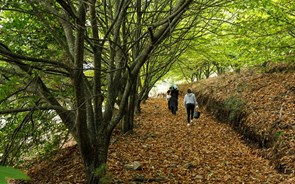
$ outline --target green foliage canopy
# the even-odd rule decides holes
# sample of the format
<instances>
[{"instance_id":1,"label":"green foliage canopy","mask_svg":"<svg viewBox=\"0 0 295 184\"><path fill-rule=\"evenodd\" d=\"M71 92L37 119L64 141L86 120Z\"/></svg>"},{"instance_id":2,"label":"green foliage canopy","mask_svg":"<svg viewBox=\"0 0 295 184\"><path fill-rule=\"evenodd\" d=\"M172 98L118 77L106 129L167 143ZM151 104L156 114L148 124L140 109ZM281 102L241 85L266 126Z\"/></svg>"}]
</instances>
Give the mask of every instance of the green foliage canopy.
<instances>
[{"instance_id":1,"label":"green foliage canopy","mask_svg":"<svg viewBox=\"0 0 295 184\"><path fill-rule=\"evenodd\" d=\"M294 14L295 2L291 0L263 0L257 1L250 0L246 1L240 1L230 4L225 7L222 7L222 11L215 11L215 16L210 21L210 26L207 27L203 26L195 28L197 33L186 52L180 57L179 65L174 66L169 75L178 75L180 79L185 71L187 81L191 81L202 78L206 78L210 74L234 70L238 71L242 67L247 66L260 65L267 62L290 62L294 61L295 29L295 16ZM204 29L201 31L197 29Z\"/></svg>"}]
</instances>

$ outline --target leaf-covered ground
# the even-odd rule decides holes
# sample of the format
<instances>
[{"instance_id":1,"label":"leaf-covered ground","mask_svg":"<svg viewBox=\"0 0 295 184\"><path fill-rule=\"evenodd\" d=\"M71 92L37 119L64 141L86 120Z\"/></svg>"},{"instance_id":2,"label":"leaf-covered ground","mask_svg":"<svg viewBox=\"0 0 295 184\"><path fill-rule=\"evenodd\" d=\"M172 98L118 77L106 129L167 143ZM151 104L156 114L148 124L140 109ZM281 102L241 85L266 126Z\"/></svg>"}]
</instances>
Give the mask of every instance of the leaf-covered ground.
<instances>
[{"instance_id":1,"label":"leaf-covered ground","mask_svg":"<svg viewBox=\"0 0 295 184\"><path fill-rule=\"evenodd\" d=\"M226 119L247 138L255 141L263 150L258 153L271 160L273 165L282 172L289 173L295 175L295 63L281 63L277 64L271 64L264 68L254 68L242 70L240 73L230 73L217 77L197 82L193 86L199 97L199 102L202 102L203 107L210 110L214 115L222 121Z\"/></svg>"},{"instance_id":2,"label":"leaf-covered ground","mask_svg":"<svg viewBox=\"0 0 295 184\"><path fill-rule=\"evenodd\" d=\"M115 130L110 145L108 161L108 170L112 183L138 183L142 182L151 183L211 183L266 183L275 184L280 183L284 184L295 183L294 174L283 174L278 172L266 157L261 156L264 151L257 148L244 141L244 137L233 130L230 124L218 122L212 115L201 109L201 117L188 128L186 124L186 115L183 105L183 99L184 93L181 93L179 101L179 109L176 116L168 112L166 98L151 98L142 105L142 113L136 117L134 132L124 135L120 134L119 128ZM280 117L279 128L283 125L287 124L289 128L284 130L284 135L294 136L294 108L294 72L280 73L274 72L274 75L268 74L228 76L207 81L205 90L216 98L226 98L229 94L234 95L238 94L240 98L247 99L247 111L251 112L248 118L248 124L258 126L257 132L267 128ZM82 164L76 144L69 146L62 150L52 159L37 162L27 171L32 179L30 183L37 184L51 183L56 184L85 183L85 177ZM280 144L282 148L280 153L288 153L288 158L292 158L292 140L288 140L289 150L284 144ZM127 169L127 165L138 164L140 169L135 170ZM213 85L213 80L219 80L219 86ZM211 84L217 93L210 89ZM253 113L260 114L257 118ZM197 84L192 86L197 88ZM252 108L257 109L252 112ZM277 131L282 129L275 129Z\"/></svg>"},{"instance_id":3,"label":"leaf-covered ground","mask_svg":"<svg viewBox=\"0 0 295 184\"><path fill-rule=\"evenodd\" d=\"M180 107L176 117L169 113L166 107L166 103L164 99L150 99L147 103L143 105L143 114L138 119L137 126L134 133L120 138L111 146L110 157L109 162L111 171L118 182L128 183L138 178L153 179L157 179L165 183L283 183L287 183L288 179L287 175L280 174L269 165L269 161L262 158L253 153L253 150L247 146L236 132L231 129L228 125L216 122L211 116L204 112L202 112L201 118L194 122L192 126L188 127L186 125L185 114L181 99ZM144 168L140 171L132 171L124 169L124 164L130 163L135 161L141 162ZM294 181L290 177L288 182Z\"/></svg>"},{"instance_id":4,"label":"leaf-covered ground","mask_svg":"<svg viewBox=\"0 0 295 184\"><path fill-rule=\"evenodd\" d=\"M116 134L113 138L109 153L108 168L113 179L112 183L135 183L141 181L152 183L291 183L295 182L294 178L289 175L280 174L270 166L269 161L257 155L256 151L246 145L239 135L226 124L217 122L208 114L202 111L201 118L194 122L192 126L187 127L186 122L186 117L182 101L182 97L179 101L180 106L176 116L173 115L168 111L166 102L164 98L154 98L147 101L142 107L142 114L136 118L136 126L132 134L122 135ZM30 172L32 179L31 183L85 183L82 164L76 146L72 146L65 149L51 161L44 161L33 167ZM126 165L136 161L141 164L142 169L138 170L132 170L126 169Z\"/></svg>"}]
</instances>

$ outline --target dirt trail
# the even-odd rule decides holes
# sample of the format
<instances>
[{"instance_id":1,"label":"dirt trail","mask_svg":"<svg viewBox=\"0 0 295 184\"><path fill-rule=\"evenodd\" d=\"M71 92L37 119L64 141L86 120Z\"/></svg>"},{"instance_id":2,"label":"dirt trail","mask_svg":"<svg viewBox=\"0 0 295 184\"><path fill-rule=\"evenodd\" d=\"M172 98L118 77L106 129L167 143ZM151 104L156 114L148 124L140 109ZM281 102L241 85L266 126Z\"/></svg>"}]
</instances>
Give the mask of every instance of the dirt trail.
<instances>
[{"instance_id":1,"label":"dirt trail","mask_svg":"<svg viewBox=\"0 0 295 184\"><path fill-rule=\"evenodd\" d=\"M226 124L219 123L212 119L212 116L202 111L201 117L188 128L186 124L186 116L182 101L184 99L179 99L179 109L176 116L171 114L167 108L167 101L163 98L154 98L148 100L142 107L142 113L136 117L134 132L126 135L119 134L119 129L116 129L112 138L109 153L107 166L112 179L112 183L116 184L120 183L129 184L144 182L149 183L163 183L172 184L179 183L183 184L200 183L218 184L223 183L256 184L260 183L279 184L295 183L295 178L288 175L284 175L279 173L269 165L269 161L256 155L257 151L247 146L241 137ZM54 158L49 160L45 160L35 164L28 172L32 179L30 183L35 184L42 184L46 183L59 184L80 184L85 183L85 175L83 171L83 167L77 146L73 145L64 149ZM126 165L136 161L141 164L142 169L138 170L132 170L126 169Z\"/></svg>"},{"instance_id":2,"label":"dirt trail","mask_svg":"<svg viewBox=\"0 0 295 184\"><path fill-rule=\"evenodd\" d=\"M142 114L136 118L137 123L133 133L128 135L115 137L110 148L108 167L116 183L131 183L137 180L146 181L147 179L156 181L152 183L258 183L293 183L295 179L279 173L269 165L269 161L260 157L255 154L256 151L246 145L240 136L233 130L228 125L216 122L209 114L202 112L201 118L194 122L192 126L187 127L186 122L186 116L182 99L179 99L179 109L176 116L173 115L168 111L166 102L164 98L156 98L147 100L147 103L142 105ZM142 170L126 170L123 165L137 161L142 164Z\"/></svg>"}]
</instances>

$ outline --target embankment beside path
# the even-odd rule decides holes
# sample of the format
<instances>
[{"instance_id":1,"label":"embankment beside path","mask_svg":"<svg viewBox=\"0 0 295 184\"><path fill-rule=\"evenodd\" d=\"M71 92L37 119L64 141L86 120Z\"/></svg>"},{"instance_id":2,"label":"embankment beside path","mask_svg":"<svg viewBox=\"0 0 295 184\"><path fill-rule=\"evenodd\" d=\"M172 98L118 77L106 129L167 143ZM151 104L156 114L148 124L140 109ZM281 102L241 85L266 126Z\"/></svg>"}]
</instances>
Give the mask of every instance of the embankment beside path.
<instances>
[{"instance_id":1,"label":"embankment beside path","mask_svg":"<svg viewBox=\"0 0 295 184\"><path fill-rule=\"evenodd\" d=\"M242 134L244 138L257 145L261 148L259 152L262 156L271 160L272 165L281 172L294 175L295 171L295 64L282 64L278 65L273 65L263 69L251 69L243 70L239 73L231 73L220 76L199 81L191 86L196 94L200 107L204 108L220 121L231 124L233 128Z\"/></svg>"}]
</instances>

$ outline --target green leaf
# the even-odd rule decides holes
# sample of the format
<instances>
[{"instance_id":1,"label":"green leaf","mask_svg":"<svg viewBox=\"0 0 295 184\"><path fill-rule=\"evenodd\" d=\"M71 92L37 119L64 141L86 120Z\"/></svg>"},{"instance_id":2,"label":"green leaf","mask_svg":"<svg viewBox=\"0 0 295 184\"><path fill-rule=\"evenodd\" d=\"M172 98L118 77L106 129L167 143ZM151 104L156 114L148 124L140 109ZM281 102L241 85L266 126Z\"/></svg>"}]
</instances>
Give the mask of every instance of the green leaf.
<instances>
[{"instance_id":1,"label":"green leaf","mask_svg":"<svg viewBox=\"0 0 295 184\"><path fill-rule=\"evenodd\" d=\"M0 183L7 183L7 179L9 178L13 179L30 180L30 177L23 173L21 170L13 168L13 167L0 166Z\"/></svg>"}]
</instances>

